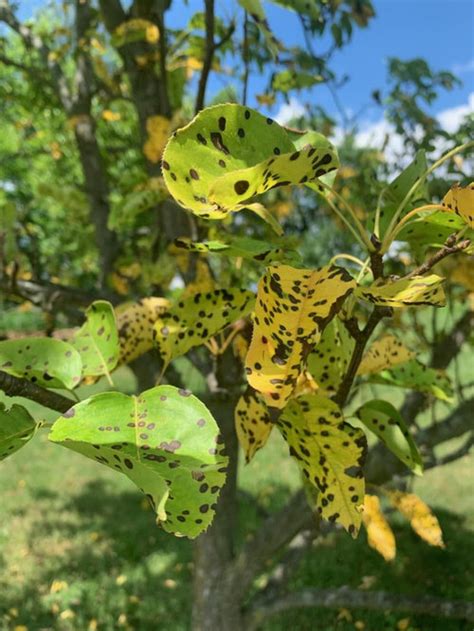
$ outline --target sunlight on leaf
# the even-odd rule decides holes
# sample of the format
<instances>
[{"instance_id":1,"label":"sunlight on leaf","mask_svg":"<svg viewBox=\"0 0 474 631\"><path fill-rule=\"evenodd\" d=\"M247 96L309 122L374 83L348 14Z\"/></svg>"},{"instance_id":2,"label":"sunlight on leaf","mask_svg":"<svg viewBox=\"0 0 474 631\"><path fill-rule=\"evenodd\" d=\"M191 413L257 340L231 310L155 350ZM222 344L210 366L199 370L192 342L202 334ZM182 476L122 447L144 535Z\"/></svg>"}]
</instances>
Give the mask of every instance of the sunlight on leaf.
<instances>
[{"instance_id":1,"label":"sunlight on leaf","mask_svg":"<svg viewBox=\"0 0 474 631\"><path fill-rule=\"evenodd\" d=\"M380 507L380 502L378 497L373 495L365 495L364 504L364 510L362 514L362 520L367 532L368 544L382 556L387 561L392 561L396 555L396 543L394 534Z\"/></svg>"},{"instance_id":2,"label":"sunlight on leaf","mask_svg":"<svg viewBox=\"0 0 474 631\"><path fill-rule=\"evenodd\" d=\"M418 536L432 546L443 548L446 546L443 541L442 530L436 517L431 510L419 497L414 494L398 491L394 491L388 493L392 505L404 515L409 521L411 526Z\"/></svg>"},{"instance_id":3,"label":"sunlight on leaf","mask_svg":"<svg viewBox=\"0 0 474 631\"><path fill-rule=\"evenodd\" d=\"M474 181L466 187L461 187L458 185L453 186L443 198L442 203L448 210L455 212L458 216L462 218L469 228L474 229Z\"/></svg>"},{"instance_id":4,"label":"sunlight on leaf","mask_svg":"<svg viewBox=\"0 0 474 631\"><path fill-rule=\"evenodd\" d=\"M426 276L415 276L411 278L403 279L392 282L376 283L368 287L358 287L355 292L356 297L379 306L386 306L394 308L400 308L412 305L426 305L443 306L447 303L443 287L444 278L433 274Z\"/></svg>"},{"instance_id":5,"label":"sunlight on leaf","mask_svg":"<svg viewBox=\"0 0 474 631\"><path fill-rule=\"evenodd\" d=\"M372 373L376 373L384 369L406 362L416 356L415 353L406 348L395 336L388 334L372 343L368 351L364 356L358 368L357 374L362 375Z\"/></svg>"}]
</instances>

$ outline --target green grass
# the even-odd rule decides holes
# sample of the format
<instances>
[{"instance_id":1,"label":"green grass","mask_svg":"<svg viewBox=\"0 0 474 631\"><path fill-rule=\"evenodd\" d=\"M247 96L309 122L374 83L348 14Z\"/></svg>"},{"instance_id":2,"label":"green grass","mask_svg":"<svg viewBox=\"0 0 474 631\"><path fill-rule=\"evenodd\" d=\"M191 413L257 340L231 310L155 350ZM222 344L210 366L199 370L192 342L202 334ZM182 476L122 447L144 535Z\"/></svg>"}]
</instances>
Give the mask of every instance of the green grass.
<instances>
[{"instance_id":1,"label":"green grass","mask_svg":"<svg viewBox=\"0 0 474 631\"><path fill-rule=\"evenodd\" d=\"M147 502L126 478L61 447L48 443L44 432L12 458L1 464L0 472L0 630L9 631L22 624L30 631L113 631L123 629L142 631L184 631L190 628L190 608L192 568L192 548L189 542L163 533L156 526ZM474 599L474 583L470 572L474 555L472 533L474 518L474 495L472 491L472 461L467 457L442 469L430 471L415 483L414 490L432 506L440 520L447 545L446 551L432 548L418 539L402 519L392 519L399 552L394 563L388 564L367 546L364 532L354 541L344 533L334 533L313 548L292 580L291 588L311 587L364 586L412 595L427 593L440 597ZM242 492L240 508L241 539L257 527L264 511L279 507L298 484L298 473L281 439L275 433L269 445L241 472L240 485ZM353 611L338 619L338 611L308 610L288 612L268 622L264 631L308 630L346 631L363 628L367 631L397 630L398 621L410 618L406 631L471 631L472 625L407 614L373 613ZM134 387L127 370L119 370L116 379L118 388L129 391ZM30 405L38 413L42 408Z\"/></svg>"}]
</instances>

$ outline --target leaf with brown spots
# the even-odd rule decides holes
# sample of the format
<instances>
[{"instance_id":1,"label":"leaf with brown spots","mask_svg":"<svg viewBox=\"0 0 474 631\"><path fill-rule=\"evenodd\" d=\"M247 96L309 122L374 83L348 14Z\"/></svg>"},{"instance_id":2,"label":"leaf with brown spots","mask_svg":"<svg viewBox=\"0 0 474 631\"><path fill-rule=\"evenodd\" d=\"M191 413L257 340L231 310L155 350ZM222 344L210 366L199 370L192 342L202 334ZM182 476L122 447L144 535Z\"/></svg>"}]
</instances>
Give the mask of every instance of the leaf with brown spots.
<instances>
[{"instance_id":1,"label":"leaf with brown spots","mask_svg":"<svg viewBox=\"0 0 474 631\"><path fill-rule=\"evenodd\" d=\"M299 269L284 265L276 267L269 267L259 283L254 319L254 329L246 363L246 371L249 384L262 395L267 404L272 407L283 408L293 393L298 377L306 365L306 358L314 345L319 341L322 331L336 314L349 294L354 290L355 282L344 269L333 266L327 266L317 270Z\"/></svg>"},{"instance_id":2,"label":"leaf with brown spots","mask_svg":"<svg viewBox=\"0 0 474 631\"><path fill-rule=\"evenodd\" d=\"M442 371L427 367L417 360L413 359L401 365L391 368L369 376L370 383L376 383L411 389L432 394L437 398L444 401L451 402L453 395L453 389L449 377Z\"/></svg>"},{"instance_id":3,"label":"leaf with brown spots","mask_svg":"<svg viewBox=\"0 0 474 631\"><path fill-rule=\"evenodd\" d=\"M454 185L443 198L442 205L462 218L465 223L472 229L474 229L474 181L464 188L458 185Z\"/></svg>"},{"instance_id":4,"label":"leaf with brown spots","mask_svg":"<svg viewBox=\"0 0 474 631\"><path fill-rule=\"evenodd\" d=\"M264 446L267 441L273 427L266 405L257 392L248 387L246 392L242 394L237 403L234 414L236 431L240 445L244 451L247 463L251 461L256 452Z\"/></svg>"},{"instance_id":5,"label":"leaf with brown spots","mask_svg":"<svg viewBox=\"0 0 474 631\"><path fill-rule=\"evenodd\" d=\"M394 507L398 510L408 519L413 530L425 541L432 546L443 548L445 547L443 540L442 531L436 516L432 513L430 508L416 495L399 491L392 491L388 493L390 501Z\"/></svg>"},{"instance_id":6,"label":"leaf with brown spots","mask_svg":"<svg viewBox=\"0 0 474 631\"><path fill-rule=\"evenodd\" d=\"M460 230L464 225L463 219L451 212L443 211L437 211L426 216L409 222L397 235L397 240L408 242L417 255L423 256L429 247L442 247L450 235Z\"/></svg>"},{"instance_id":7,"label":"leaf with brown spots","mask_svg":"<svg viewBox=\"0 0 474 631\"><path fill-rule=\"evenodd\" d=\"M356 415L364 425L378 437L394 455L398 458L410 469L417 475L421 475L423 470L422 461L416 445L400 413L392 404L387 401L381 400L373 400L363 404L356 412Z\"/></svg>"},{"instance_id":8,"label":"leaf with brown spots","mask_svg":"<svg viewBox=\"0 0 474 631\"><path fill-rule=\"evenodd\" d=\"M447 303L443 287L444 279L436 274L432 274L427 276L416 276L409 278L401 279L391 282L375 283L368 287L358 287L354 293L357 297L372 304L379 306L385 306L395 308L401 308L407 306L424 305L443 306Z\"/></svg>"},{"instance_id":9,"label":"leaf with brown spots","mask_svg":"<svg viewBox=\"0 0 474 631\"><path fill-rule=\"evenodd\" d=\"M18 377L23 377L38 385L50 388L61 388L72 389L80 383L82 362L78 351L69 343L51 338L29 337L28 338L0 341L0 369Z\"/></svg>"},{"instance_id":10,"label":"leaf with brown spots","mask_svg":"<svg viewBox=\"0 0 474 631\"><path fill-rule=\"evenodd\" d=\"M364 356L358 368L357 374L362 375L373 373L377 373L387 368L406 362L416 356L415 353L404 346L402 342L398 340L395 336L388 334L377 340L371 345L368 351Z\"/></svg>"},{"instance_id":11,"label":"leaf with brown spots","mask_svg":"<svg viewBox=\"0 0 474 631\"><path fill-rule=\"evenodd\" d=\"M308 370L321 388L327 392L332 394L336 392L344 376L350 361L354 345L354 340L349 333L341 320L336 316L325 328L320 340L308 357Z\"/></svg>"},{"instance_id":12,"label":"leaf with brown spots","mask_svg":"<svg viewBox=\"0 0 474 631\"><path fill-rule=\"evenodd\" d=\"M341 524L354 538L359 531L361 520L360 508L364 501L365 485L362 470L367 447L366 439L362 430L355 428L344 422L340 408L331 400L319 395L310 395L291 400L277 421L278 426L290 449L290 455L294 458L305 477L319 492L316 499L318 511L324 519Z\"/></svg>"},{"instance_id":13,"label":"leaf with brown spots","mask_svg":"<svg viewBox=\"0 0 474 631\"><path fill-rule=\"evenodd\" d=\"M217 289L211 292L198 293L193 296L180 300L158 318L154 326L154 341L163 359L167 362L188 352L190 348L204 343L228 325L250 313L254 304L254 294L250 291L238 289Z\"/></svg>"},{"instance_id":14,"label":"leaf with brown spots","mask_svg":"<svg viewBox=\"0 0 474 631\"><path fill-rule=\"evenodd\" d=\"M378 497L373 495L365 495L364 506L364 510L362 514L362 520L367 532L368 544L382 556L387 561L392 561L396 555L396 543L394 534L380 507L380 502Z\"/></svg>"},{"instance_id":15,"label":"leaf with brown spots","mask_svg":"<svg viewBox=\"0 0 474 631\"><path fill-rule=\"evenodd\" d=\"M120 353L119 364L130 363L135 359L153 348L153 327L159 316L169 308L170 304L167 299L158 297L146 297L135 303L124 305L116 309L117 326L119 333Z\"/></svg>"},{"instance_id":16,"label":"leaf with brown spots","mask_svg":"<svg viewBox=\"0 0 474 631\"><path fill-rule=\"evenodd\" d=\"M106 375L110 382L110 372L116 367L119 357L119 342L115 315L111 304L105 301L94 301L86 311L86 322L74 335L68 342L75 347L81 357L82 363L82 376L97 376Z\"/></svg>"},{"instance_id":17,"label":"leaf with brown spots","mask_svg":"<svg viewBox=\"0 0 474 631\"><path fill-rule=\"evenodd\" d=\"M213 518L217 498L224 483L228 458L223 455L218 426L206 406L189 392L170 386L158 386L134 397L112 391L96 395L76 405L54 423L49 439L124 474L147 495L157 515L157 520L163 529L178 536L194 538L207 529Z\"/></svg>"},{"instance_id":18,"label":"leaf with brown spots","mask_svg":"<svg viewBox=\"0 0 474 631\"><path fill-rule=\"evenodd\" d=\"M0 461L15 453L25 445L35 435L37 424L26 409L22 406L14 404L7 410L4 404L0 402Z\"/></svg>"}]
</instances>

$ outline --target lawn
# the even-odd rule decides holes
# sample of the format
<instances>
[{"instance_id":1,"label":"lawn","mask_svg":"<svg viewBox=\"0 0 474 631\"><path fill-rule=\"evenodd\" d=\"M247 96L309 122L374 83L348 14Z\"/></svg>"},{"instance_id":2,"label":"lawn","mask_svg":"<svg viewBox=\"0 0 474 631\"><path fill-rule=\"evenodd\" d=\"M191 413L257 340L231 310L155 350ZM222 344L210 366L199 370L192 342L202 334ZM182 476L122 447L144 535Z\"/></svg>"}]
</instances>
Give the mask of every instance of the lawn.
<instances>
[{"instance_id":1,"label":"lawn","mask_svg":"<svg viewBox=\"0 0 474 631\"><path fill-rule=\"evenodd\" d=\"M0 630L5 631L108 631L124 629L131 631L184 631L190 628L190 589L192 573L192 551L190 542L163 533L155 526L152 512L147 502L126 478L61 447L49 443L44 434L0 466L1 519L0 524ZM414 483L414 490L433 507L442 525L447 548L443 550L432 548L418 539L402 519L392 519L399 552L395 561L389 565L367 546L364 531L355 542L343 532L336 532L315 545L292 581L292 588L341 586L381 589L408 594L427 593L440 597L474 599L474 582L470 571L474 554L472 532L474 521L474 495L472 491L472 459L467 458L429 473ZM265 511L282 505L288 495L298 484L298 474L281 440L275 433L268 448L259 453L251 464L243 468L240 479L241 497L240 519L242 536L257 526ZM391 629L402 631L471 631L472 625L407 614L377 614L360 611L305 610L289 612L267 623L264 631L309 630L334 631ZM127 369L117 372L117 386L129 392L133 385Z\"/></svg>"}]
</instances>

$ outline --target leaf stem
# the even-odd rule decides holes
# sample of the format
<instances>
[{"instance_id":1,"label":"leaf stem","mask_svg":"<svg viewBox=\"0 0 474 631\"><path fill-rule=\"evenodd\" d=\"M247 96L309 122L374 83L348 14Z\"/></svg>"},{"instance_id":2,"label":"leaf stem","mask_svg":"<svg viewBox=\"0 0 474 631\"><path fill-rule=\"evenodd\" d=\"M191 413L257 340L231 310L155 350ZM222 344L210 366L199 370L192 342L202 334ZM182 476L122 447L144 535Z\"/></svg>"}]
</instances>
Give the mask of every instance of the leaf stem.
<instances>
[{"instance_id":1,"label":"leaf stem","mask_svg":"<svg viewBox=\"0 0 474 631\"><path fill-rule=\"evenodd\" d=\"M345 259L353 262L360 266L362 268L364 268L365 263L360 259L359 258L349 254L337 254L330 259L329 264L330 265L332 265L336 260L341 259Z\"/></svg>"},{"instance_id":2,"label":"leaf stem","mask_svg":"<svg viewBox=\"0 0 474 631\"><path fill-rule=\"evenodd\" d=\"M422 212L430 211L430 213L438 210L442 210L447 211L446 207L441 204L428 204L416 208L411 211L404 216L397 225L394 229L392 235L392 242L399 233L407 222L409 222L411 218Z\"/></svg>"}]
</instances>

